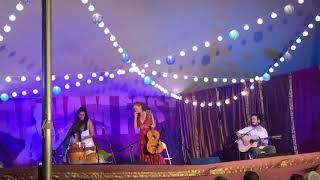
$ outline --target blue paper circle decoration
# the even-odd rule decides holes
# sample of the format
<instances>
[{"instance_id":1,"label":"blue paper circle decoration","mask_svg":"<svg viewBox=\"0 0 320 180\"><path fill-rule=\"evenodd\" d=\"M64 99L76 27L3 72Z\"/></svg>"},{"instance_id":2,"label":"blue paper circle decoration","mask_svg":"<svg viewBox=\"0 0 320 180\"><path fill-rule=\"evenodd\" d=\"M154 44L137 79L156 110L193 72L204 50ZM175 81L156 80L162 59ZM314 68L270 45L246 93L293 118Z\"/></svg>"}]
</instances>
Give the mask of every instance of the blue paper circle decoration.
<instances>
[{"instance_id":1,"label":"blue paper circle decoration","mask_svg":"<svg viewBox=\"0 0 320 180\"><path fill-rule=\"evenodd\" d=\"M58 86L54 86L53 89L53 94L55 95L59 95L61 92L61 88Z\"/></svg>"},{"instance_id":2,"label":"blue paper circle decoration","mask_svg":"<svg viewBox=\"0 0 320 180\"><path fill-rule=\"evenodd\" d=\"M229 35L230 39L235 40L239 38L239 32L237 30L233 30L229 32Z\"/></svg>"},{"instance_id":3,"label":"blue paper circle decoration","mask_svg":"<svg viewBox=\"0 0 320 180\"><path fill-rule=\"evenodd\" d=\"M32 3L32 0L22 0L23 3L27 5Z\"/></svg>"},{"instance_id":4,"label":"blue paper circle decoration","mask_svg":"<svg viewBox=\"0 0 320 180\"><path fill-rule=\"evenodd\" d=\"M121 56L121 61L125 63L127 63L129 61L129 57L126 53L122 53Z\"/></svg>"},{"instance_id":5,"label":"blue paper circle decoration","mask_svg":"<svg viewBox=\"0 0 320 180\"><path fill-rule=\"evenodd\" d=\"M169 65L173 65L175 62L175 58L172 56L168 56L166 59L166 63Z\"/></svg>"},{"instance_id":6,"label":"blue paper circle decoration","mask_svg":"<svg viewBox=\"0 0 320 180\"><path fill-rule=\"evenodd\" d=\"M271 78L270 74L266 73L263 75L263 80L265 81L269 81Z\"/></svg>"},{"instance_id":7,"label":"blue paper circle decoration","mask_svg":"<svg viewBox=\"0 0 320 180\"><path fill-rule=\"evenodd\" d=\"M254 90L255 88L254 84L250 85L250 90Z\"/></svg>"},{"instance_id":8,"label":"blue paper circle decoration","mask_svg":"<svg viewBox=\"0 0 320 180\"><path fill-rule=\"evenodd\" d=\"M3 102L8 101L9 97L8 94L4 93L3 92L0 96L1 101L5 101Z\"/></svg>"},{"instance_id":9,"label":"blue paper circle decoration","mask_svg":"<svg viewBox=\"0 0 320 180\"><path fill-rule=\"evenodd\" d=\"M147 76L145 76L144 79L144 84L148 85L151 84L152 80L151 77Z\"/></svg>"}]
</instances>

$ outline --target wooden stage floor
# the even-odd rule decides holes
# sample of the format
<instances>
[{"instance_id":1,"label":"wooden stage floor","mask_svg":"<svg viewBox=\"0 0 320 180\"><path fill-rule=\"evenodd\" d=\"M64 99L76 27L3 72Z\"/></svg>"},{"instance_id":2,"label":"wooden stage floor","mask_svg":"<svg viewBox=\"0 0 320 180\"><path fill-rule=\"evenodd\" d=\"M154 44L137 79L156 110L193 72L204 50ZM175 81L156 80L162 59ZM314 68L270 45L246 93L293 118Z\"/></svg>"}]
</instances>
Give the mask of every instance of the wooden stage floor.
<instances>
[{"instance_id":1,"label":"wooden stage floor","mask_svg":"<svg viewBox=\"0 0 320 180\"><path fill-rule=\"evenodd\" d=\"M320 152L306 154L274 157L259 159L227 162L204 165L121 165L53 165L53 179L136 179L145 178L149 179L153 178L160 179L196 179L211 180L216 176L220 175L225 177L228 179L242 179L244 172L248 170L255 171L258 173L262 180L266 179L275 180L287 180L292 173L304 174L314 170L319 170L320 162ZM0 169L0 179L38 179L38 167L32 166L27 166L23 167L4 168Z\"/></svg>"}]
</instances>

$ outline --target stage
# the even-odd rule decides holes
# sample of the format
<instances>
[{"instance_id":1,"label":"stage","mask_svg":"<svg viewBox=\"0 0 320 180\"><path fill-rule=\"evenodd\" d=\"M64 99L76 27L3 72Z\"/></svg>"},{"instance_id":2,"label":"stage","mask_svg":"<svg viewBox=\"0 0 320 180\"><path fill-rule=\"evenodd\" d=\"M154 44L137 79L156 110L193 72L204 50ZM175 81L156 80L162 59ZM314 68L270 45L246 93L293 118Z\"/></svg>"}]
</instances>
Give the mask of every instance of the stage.
<instances>
[{"instance_id":1,"label":"stage","mask_svg":"<svg viewBox=\"0 0 320 180\"><path fill-rule=\"evenodd\" d=\"M212 180L215 176L221 175L229 179L241 179L245 171L249 170L256 171L262 179L288 179L292 173L304 174L310 171L315 170L319 171L320 159L320 152L312 153L298 155L282 156L259 159L228 162L204 165L166 165L160 166L152 165L53 165L53 179L128 179L147 178L186 179L208 179ZM4 168L0 170L0 179L38 179L38 168L34 166L28 166L26 167Z\"/></svg>"}]
</instances>

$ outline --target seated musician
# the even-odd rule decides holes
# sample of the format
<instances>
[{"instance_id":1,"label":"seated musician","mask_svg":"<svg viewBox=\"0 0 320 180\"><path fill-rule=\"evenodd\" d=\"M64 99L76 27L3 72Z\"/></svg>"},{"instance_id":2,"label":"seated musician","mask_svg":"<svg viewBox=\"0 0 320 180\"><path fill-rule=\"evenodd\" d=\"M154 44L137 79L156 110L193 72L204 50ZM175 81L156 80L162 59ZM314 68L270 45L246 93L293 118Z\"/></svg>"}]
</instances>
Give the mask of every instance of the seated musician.
<instances>
[{"instance_id":1,"label":"seated musician","mask_svg":"<svg viewBox=\"0 0 320 180\"><path fill-rule=\"evenodd\" d=\"M94 127L93 123L89 118L87 112L87 111L84 107L80 107L78 111L77 112L77 116L75 121L79 123L77 130L76 128L74 134L74 139L75 143L76 143L80 142L85 144L86 150L86 154L88 154L92 153L96 151L95 146L93 139L94 133Z\"/></svg>"},{"instance_id":2,"label":"seated musician","mask_svg":"<svg viewBox=\"0 0 320 180\"><path fill-rule=\"evenodd\" d=\"M244 136L258 136L258 137L260 140L257 147L251 147L249 151L252 154L253 158L257 158L265 156L276 153L276 151L275 146L269 145L268 144L268 133L266 129L260 125L260 119L259 114L252 114L251 117L251 125L240 130L236 133L238 137L238 138L243 140Z\"/></svg>"}]
</instances>

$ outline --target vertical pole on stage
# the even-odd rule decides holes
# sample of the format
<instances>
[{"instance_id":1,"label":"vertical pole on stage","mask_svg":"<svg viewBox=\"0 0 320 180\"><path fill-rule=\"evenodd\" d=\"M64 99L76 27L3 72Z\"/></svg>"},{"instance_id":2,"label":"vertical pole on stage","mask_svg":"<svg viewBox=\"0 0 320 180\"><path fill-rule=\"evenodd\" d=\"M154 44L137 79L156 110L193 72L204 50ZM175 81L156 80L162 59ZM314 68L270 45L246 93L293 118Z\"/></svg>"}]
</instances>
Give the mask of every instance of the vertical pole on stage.
<instances>
[{"instance_id":1,"label":"vertical pole on stage","mask_svg":"<svg viewBox=\"0 0 320 180\"><path fill-rule=\"evenodd\" d=\"M41 179L48 180L52 180L52 149L51 145L52 123L51 99L52 80L51 82L52 56L52 26L51 28L52 22L52 0L42 0L42 77L43 81L42 86L43 84L42 109L42 156Z\"/></svg>"}]
</instances>

